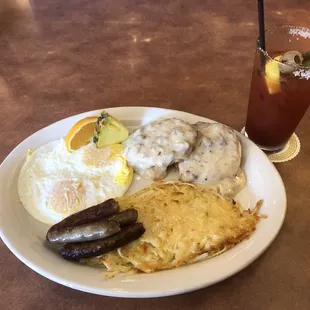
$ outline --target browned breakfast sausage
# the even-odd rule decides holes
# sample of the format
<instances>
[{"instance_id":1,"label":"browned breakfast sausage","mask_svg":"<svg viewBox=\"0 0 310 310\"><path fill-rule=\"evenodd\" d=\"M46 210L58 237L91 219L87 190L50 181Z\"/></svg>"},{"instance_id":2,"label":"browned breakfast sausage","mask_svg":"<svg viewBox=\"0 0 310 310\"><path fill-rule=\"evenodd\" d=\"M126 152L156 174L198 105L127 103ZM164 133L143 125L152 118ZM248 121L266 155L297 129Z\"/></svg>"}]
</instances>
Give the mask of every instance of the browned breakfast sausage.
<instances>
[{"instance_id":1,"label":"browned breakfast sausage","mask_svg":"<svg viewBox=\"0 0 310 310\"><path fill-rule=\"evenodd\" d=\"M48 231L46 238L49 242L58 243L80 242L89 241L105 238L110 236L120 231L120 224L115 220L110 220L105 218L98 221L94 222L73 227L66 227L52 231Z\"/></svg>"},{"instance_id":2,"label":"browned breakfast sausage","mask_svg":"<svg viewBox=\"0 0 310 310\"><path fill-rule=\"evenodd\" d=\"M120 212L110 217L109 218L109 219L117 221L120 225L121 227L129 225L137 221L138 217L138 213L137 210L133 209L127 209L127 210Z\"/></svg>"},{"instance_id":3,"label":"browned breakfast sausage","mask_svg":"<svg viewBox=\"0 0 310 310\"><path fill-rule=\"evenodd\" d=\"M97 205L78 212L69 216L60 222L52 226L49 230L47 234L56 232L62 230L64 228L73 227L94 222L106 217L111 216L115 214L119 211L119 206L117 202L113 199L109 199L104 202Z\"/></svg>"},{"instance_id":4,"label":"browned breakfast sausage","mask_svg":"<svg viewBox=\"0 0 310 310\"><path fill-rule=\"evenodd\" d=\"M65 227L67 226L62 227L58 225L57 228L53 227L48 231L46 236L46 240L53 243L60 243L81 242L95 240L104 238L109 236L120 231L120 227L129 225L137 221L138 216L138 212L134 209L128 209L109 217L106 217L100 220L93 222L95 221L81 225L73 226Z\"/></svg>"},{"instance_id":5,"label":"browned breakfast sausage","mask_svg":"<svg viewBox=\"0 0 310 310\"><path fill-rule=\"evenodd\" d=\"M69 243L63 246L60 250L60 255L64 258L68 260L72 260L76 261L85 258L89 258L104 254L111 251L123 246L137 239L142 236L145 231L145 229L142 223L135 223L133 224L122 228L120 232L109 237L102 239L93 241L76 243Z\"/></svg>"}]
</instances>

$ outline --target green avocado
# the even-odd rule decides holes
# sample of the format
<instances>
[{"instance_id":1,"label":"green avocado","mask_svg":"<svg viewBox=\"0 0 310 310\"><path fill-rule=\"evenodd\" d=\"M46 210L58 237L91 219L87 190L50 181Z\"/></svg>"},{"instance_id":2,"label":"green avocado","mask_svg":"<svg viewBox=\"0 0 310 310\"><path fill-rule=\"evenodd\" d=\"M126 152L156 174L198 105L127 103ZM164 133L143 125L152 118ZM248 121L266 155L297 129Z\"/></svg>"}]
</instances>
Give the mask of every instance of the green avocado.
<instances>
[{"instance_id":1,"label":"green avocado","mask_svg":"<svg viewBox=\"0 0 310 310\"><path fill-rule=\"evenodd\" d=\"M129 134L128 129L119 121L107 113L108 112L103 111L99 117L96 123L95 130L95 135L93 139L94 143L96 144L97 148L102 148L113 144L120 143L127 139Z\"/></svg>"}]
</instances>

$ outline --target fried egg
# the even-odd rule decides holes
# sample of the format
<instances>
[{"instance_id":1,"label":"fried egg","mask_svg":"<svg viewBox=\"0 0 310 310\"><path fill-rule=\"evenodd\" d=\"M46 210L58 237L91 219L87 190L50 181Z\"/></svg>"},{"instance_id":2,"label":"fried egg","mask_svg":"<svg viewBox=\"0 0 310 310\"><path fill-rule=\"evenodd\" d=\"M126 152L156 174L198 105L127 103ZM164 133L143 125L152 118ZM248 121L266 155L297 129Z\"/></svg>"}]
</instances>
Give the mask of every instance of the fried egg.
<instances>
[{"instance_id":1,"label":"fried egg","mask_svg":"<svg viewBox=\"0 0 310 310\"><path fill-rule=\"evenodd\" d=\"M36 219L47 224L55 224L70 215L77 212L100 203L110 198L122 197L129 187L132 181L133 171L127 164L126 160L122 154L122 145L118 144L99 149L92 143L89 144L72 153L68 152L65 146L64 139L59 139L42 146L33 152L28 152L26 161L21 170L18 181L18 193L21 201L26 210Z\"/></svg>"}]
</instances>

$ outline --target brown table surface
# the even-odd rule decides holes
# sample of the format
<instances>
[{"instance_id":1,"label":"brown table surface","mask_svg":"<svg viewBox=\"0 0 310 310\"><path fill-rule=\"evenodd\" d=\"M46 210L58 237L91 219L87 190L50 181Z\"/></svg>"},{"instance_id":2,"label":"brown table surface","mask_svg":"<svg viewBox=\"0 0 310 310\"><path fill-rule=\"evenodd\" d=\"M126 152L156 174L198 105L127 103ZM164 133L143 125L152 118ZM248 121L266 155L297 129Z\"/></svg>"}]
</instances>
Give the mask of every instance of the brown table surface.
<instances>
[{"instance_id":1,"label":"brown table surface","mask_svg":"<svg viewBox=\"0 0 310 310\"><path fill-rule=\"evenodd\" d=\"M0 5L0 162L21 141L39 129L65 117L89 110L118 106L152 106L183 110L211 118L240 129L244 124L257 30L255 0L200 0L195 1L125 0L66 0L32 0L30 6L27 0L1 0ZM118 299L88 294L67 288L42 277L21 263L1 241L0 270L0 309L180 309L310 309L310 165L309 112L297 129L302 145L301 153L292 161L277 166L285 182L288 199L287 217L280 233L268 250L247 268L236 275L216 285L194 292L178 296L155 299ZM310 1L271 0L266 2L266 25L270 26L280 23L310 26Z\"/></svg>"}]
</instances>

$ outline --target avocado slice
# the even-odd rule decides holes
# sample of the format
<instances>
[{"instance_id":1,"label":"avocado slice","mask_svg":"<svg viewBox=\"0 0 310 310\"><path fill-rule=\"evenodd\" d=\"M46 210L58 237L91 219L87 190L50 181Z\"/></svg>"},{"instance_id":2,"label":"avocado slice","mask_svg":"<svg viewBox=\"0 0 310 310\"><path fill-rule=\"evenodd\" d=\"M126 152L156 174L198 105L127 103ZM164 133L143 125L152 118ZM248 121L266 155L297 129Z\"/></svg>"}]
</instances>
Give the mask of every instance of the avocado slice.
<instances>
[{"instance_id":1,"label":"avocado slice","mask_svg":"<svg viewBox=\"0 0 310 310\"><path fill-rule=\"evenodd\" d=\"M119 121L106 112L104 110L99 117L96 124L95 131L95 135L93 139L94 143L96 144L97 148L102 148L112 144L120 143L127 139L129 134L128 129Z\"/></svg>"}]
</instances>

